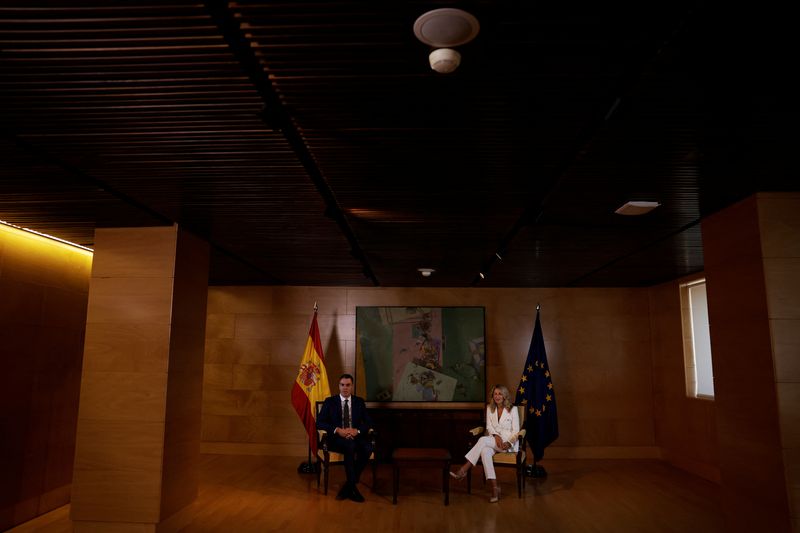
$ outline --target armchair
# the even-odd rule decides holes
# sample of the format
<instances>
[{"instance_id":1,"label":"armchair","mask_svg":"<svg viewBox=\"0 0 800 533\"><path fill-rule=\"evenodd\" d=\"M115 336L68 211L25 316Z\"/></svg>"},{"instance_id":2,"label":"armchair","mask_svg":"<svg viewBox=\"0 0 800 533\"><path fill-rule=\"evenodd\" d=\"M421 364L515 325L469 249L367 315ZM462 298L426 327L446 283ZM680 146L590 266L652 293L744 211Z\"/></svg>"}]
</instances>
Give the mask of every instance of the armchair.
<instances>
[{"instance_id":1,"label":"armchair","mask_svg":"<svg viewBox=\"0 0 800 533\"><path fill-rule=\"evenodd\" d=\"M337 452L328 449L328 431L317 429L317 462L320 467L317 470L317 487L320 487L321 476L324 476L324 493L326 496L328 492L329 476L329 466L344 465L344 456ZM370 428L368 437L371 441L373 448L373 452L370 456L370 460L372 473L372 492L375 489L377 464L375 451L376 441L376 434L374 430ZM324 402L316 402L316 414L318 416Z\"/></svg>"},{"instance_id":2,"label":"armchair","mask_svg":"<svg viewBox=\"0 0 800 533\"><path fill-rule=\"evenodd\" d=\"M526 429L521 429L518 434L518 440L519 444L517 452L498 452L492 457L495 468L503 467L516 469L518 496L520 499L525 489L524 475L524 471L526 464ZM485 427L476 427L469 430L470 436L467 449L472 448L480 437L484 436L485 432ZM526 412L525 405L514 406L518 411L520 423L520 427L524 427L524 419ZM472 469L467 470L467 491L471 494L471 477Z\"/></svg>"}]
</instances>

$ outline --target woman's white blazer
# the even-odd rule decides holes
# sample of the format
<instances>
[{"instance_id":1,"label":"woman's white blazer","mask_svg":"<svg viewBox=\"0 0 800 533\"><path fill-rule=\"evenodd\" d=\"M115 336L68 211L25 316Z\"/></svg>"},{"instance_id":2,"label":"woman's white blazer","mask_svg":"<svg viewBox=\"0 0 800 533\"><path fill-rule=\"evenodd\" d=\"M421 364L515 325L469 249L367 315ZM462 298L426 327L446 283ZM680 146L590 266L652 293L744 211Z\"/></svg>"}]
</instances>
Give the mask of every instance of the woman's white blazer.
<instances>
[{"instance_id":1,"label":"woman's white blazer","mask_svg":"<svg viewBox=\"0 0 800 533\"><path fill-rule=\"evenodd\" d=\"M516 406L512 406L510 412L504 409L498 421L497 412L492 413L489 406L487 406L486 413L486 424L487 434L491 436L495 435L499 435L504 442L512 442L512 447L510 451L516 452L518 449L517 435L520 430L520 426L518 410Z\"/></svg>"}]
</instances>

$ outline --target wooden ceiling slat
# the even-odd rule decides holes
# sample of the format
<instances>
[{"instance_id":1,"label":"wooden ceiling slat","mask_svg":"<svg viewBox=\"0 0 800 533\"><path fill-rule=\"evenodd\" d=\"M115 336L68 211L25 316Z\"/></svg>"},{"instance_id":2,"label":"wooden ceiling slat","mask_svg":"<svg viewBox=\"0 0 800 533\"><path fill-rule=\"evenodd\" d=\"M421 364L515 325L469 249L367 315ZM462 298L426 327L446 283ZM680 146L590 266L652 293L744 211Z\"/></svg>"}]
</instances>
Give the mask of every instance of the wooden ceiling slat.
<instances>
[{"instance_id":1,"label":"wooden ceiling slat","mask_svg":"<svg viewBox=\"0 0 800 533\"><path fill-rule=\"evenodd\" d=\"M213 3L82 0L9 0L0 5L0 122L4 136L0 143L0 212L89 243L94 226L152 224L175 220L214 243L214 282L370 285L362 267L369 264L382 285L419 285L417 266L438 268L429 285L462 286L473 283L479 269L489 272L483 286L644 285L702 269L702 246L697 219L765 185L796 191L796 163L790 162L793 109L777 104L794 93L789 83L768 83L780 73L781 47L769 45L775 30L746 46L729 32L760 12L725 11L725 24L706 24L720 16L694 0L635 4L473 3L468 7L481 21L481 33L461 50L463 64L449 77L430 72L427 47L413 38L412 22L426 9L452 6L452 2L265 1ZM663 204L649 216L631 220L612 213L623 201L647 197ZM339 209L354 237L343 235L341 222L329 218L331 204ZM331 195L323 199L308 160ZM497 250L503 251L503 263L493 261Z\"/></svg>"}]
</instances>

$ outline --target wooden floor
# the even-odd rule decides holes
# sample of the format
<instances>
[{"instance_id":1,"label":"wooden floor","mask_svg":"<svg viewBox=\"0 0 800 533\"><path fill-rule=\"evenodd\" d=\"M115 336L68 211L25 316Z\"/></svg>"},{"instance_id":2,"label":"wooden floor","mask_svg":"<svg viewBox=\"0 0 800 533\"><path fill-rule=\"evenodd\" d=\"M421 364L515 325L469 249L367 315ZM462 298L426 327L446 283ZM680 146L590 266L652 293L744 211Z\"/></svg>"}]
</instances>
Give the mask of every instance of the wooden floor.
<instances>
[{"instance_id":1,"label":"wooden floor","mask_svg":"<svg viewBox=\"0 0 800 533\"><path fill-rule=\"evenodd\" d=\"M465 481L451 483L450 506L444 507L439 473L421 470L403 471L397 505L392 505L391 468L385 464L379 468L377 490L373 494L366 485L361 488L368 502L335 501L334 496L343 479L343 470L339 467L332 469L331 489L327 497L317 490L315 477L296 473L298 461L249 456L203 455L200 492L196 501L169 520L175 530L189 532L342 531L355 527L359 531L462 533L477 531L510 533L516 530L549 532L722 532L723 528L716 485L654 460L549 460L544 463L550 475L544 479L529 479L525 497L518 500L512 471L499 469L502 497L498 504L489 504L480 469L473 478L473 493L467 495ZM63 533L72 531L68 505L11 530L16 533L29 532ZM367 471L363 480L370 481L371 477Z\"/></svg>"}]
</instances>

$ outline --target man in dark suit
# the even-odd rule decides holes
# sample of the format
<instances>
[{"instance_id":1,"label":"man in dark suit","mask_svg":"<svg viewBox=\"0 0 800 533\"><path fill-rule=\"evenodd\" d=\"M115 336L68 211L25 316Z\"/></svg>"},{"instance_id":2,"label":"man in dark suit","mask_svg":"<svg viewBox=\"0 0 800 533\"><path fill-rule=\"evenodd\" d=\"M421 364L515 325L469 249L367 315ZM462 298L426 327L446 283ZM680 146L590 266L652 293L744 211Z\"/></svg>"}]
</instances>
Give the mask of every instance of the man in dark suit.
<instances>
[{"instance_id":1,"label":"man in dark suit","mask_svg":"<svg viewBox=\"0 0 800 533\"><path fill-rule=\"evenodd\" d=\"M339 394L327 398L324 402L317 419L316 424L318 429L327 431L329 436L329 449L343 454L347 481L336 496L337 500L350 499L357 502L363 502L364 498L358 490L357 485L361 473L367 464L372 451L372 445L367 435L372 425L363 398L353 396L353 377L349 374L343 374L339 380Z\"/></svg>"}]
</instances>

